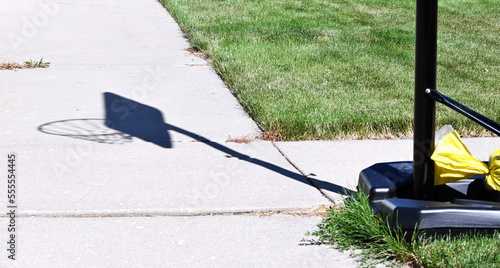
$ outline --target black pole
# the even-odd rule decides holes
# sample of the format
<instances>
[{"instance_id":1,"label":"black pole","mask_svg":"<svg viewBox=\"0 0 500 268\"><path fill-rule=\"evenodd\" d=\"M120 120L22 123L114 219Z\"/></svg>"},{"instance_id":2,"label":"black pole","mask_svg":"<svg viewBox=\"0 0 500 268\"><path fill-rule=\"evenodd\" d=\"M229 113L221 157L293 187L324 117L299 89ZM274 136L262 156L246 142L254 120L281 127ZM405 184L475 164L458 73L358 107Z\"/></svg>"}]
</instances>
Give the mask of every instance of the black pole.
<instances>
[{"instance_id":1,"label":"black pole","mask_svg":"<svg viewBox=\"0 0 500 268\"><path fill-rule=\"evenodd\" d=\"M435 101L426 95L425 91L427 88L436 89L436 65L437 43L437 22L438 0L416 0L416 35L415 58L415 84L414 107L414 138L413 173L414 199L432 200L434 195L434 164L430 157L434 150L435 114Z\"/></svg>"}]
</instances>

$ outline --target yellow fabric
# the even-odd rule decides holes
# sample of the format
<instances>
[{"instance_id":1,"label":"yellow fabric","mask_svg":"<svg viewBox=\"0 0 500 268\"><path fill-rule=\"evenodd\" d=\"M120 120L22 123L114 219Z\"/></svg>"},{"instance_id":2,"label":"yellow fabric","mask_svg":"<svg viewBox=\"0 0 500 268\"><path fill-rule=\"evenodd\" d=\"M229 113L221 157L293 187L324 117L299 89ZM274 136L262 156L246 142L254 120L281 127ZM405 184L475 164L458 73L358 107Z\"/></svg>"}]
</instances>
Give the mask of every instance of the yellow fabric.
<instances>
[{"instance_id":1,"label":"yellow fabric","mask_svg":"<svg viewBox=\"0 0 500 268\"><path fill-rule=\"evenodd\" d=\"M486 176L485 181L486 188L489 190L493 190L500 191L500 149L498 149L490 155L489 164L490 165L489 169L490 171L488 175Z\"/></svg>"},{"instance_id":2,"label":"yellow fabric","mask_svg":"<svg viewBox=\"0 0 500 268\"><path fill-rule=\"evenodd\" d=\"M490 190L495 190L500 191L500 149L494 152L490 158L490 167L489 167L477 158L473 157L462 141L458 133L454 130L449 133L437 144L434 152L431 158L435 164L435 185L440 185L458 180L470 178L476 175L483 174L487 174L485 181L486 187Z\"/></svg>"}]
</instances>

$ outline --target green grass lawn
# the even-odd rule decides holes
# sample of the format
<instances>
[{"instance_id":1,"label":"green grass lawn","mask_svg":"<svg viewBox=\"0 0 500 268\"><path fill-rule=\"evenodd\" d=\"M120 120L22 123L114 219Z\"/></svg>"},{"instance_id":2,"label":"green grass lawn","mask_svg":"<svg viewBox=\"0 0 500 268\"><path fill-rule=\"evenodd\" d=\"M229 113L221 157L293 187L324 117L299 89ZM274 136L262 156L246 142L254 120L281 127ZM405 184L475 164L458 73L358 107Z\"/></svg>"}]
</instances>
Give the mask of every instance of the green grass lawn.
<instances>
[{"instance_id":1,"label":"green grass lawn","mask_svg":"<svg viewBox=\"0 0 500 268\"><path fill-rule=\"evenodd\" d=\"M214 67L250 115L264 131L280 135L286 140L360 138L411 137L413 124L413 103L415 0L206 0L161 0L179 23L194 47L209 57ZM495 120L500 121L500 103L498 83L500 76L500 59L498 52L500 40L500 4L497 0L439 0L438 77L436 89ZM437 127L450 123L464 136L481 134L482 128L444 107L438 105Z\"/></svg>"},{"instance_id":2,"label":"green grass lawn","mask_svg":"<svg viewBox=\"0 0 500 268\"><path fill-rule=\"evenodd\" d=\"M465 234L458 236L425 237L420 234L414 234L409 241L404 238L402 231L390 229L386 220L379 216L375 216L370 207L367 196L361 193L355 193L342 204L330 210L330 216L323 219L318 230L310 234L318 237L319 242L337 245L341 250L356 249L361 249L359 256L363 262L368 265L389 260L408 264L413 267L500 267L500 233L497 231L492 234Z\"/></svg>"}]
</instances>

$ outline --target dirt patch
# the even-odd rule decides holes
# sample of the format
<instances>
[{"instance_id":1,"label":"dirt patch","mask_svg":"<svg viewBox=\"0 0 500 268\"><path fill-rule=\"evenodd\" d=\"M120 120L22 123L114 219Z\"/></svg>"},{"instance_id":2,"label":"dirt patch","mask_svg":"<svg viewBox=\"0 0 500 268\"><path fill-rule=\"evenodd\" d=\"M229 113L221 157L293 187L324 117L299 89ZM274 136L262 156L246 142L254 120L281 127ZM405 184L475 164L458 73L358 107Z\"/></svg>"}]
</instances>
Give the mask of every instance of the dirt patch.
<instances>
[{"instance_id":1,"label":"dirt patch","mask_svg":"<svg viewBox=\"0 0 500 268\"><path fill-rule=\"evenodd\" d=\"M24 65L19 64L19 63L8 60L1 63L0 64L0 69L12 70L15 69L22 69L27 67Z\"/></svg>"},{"instance_id":2,"label":"dirt patch","mask_svg":"<svg viewBox=\"0 0 500 268\"><path fill-rule=\"evenodd\" d=\"M16 62L9 60L3 61L5 62L0 63L0 69L9 70L24 69L43 68L47 68L50 66L50 62L45 62L44 63L43 58L39 61L35 61L29 60L31 61L25 61L24 64L20 64Z\"/></svg>"},{"instance_id":3,"label":"dirt patch","mask_svg":"<svg viewBox=\"0 0 500 268\"><path fill-rule=\"evenodd\" d=\"M248 143L252 142L256 140L256 137L244 136L246 137L237 138L233 138L229 137L226 141L226 142L243 143Z\"/></svg>"},{"instance_id":4,"label":"dirt patch","mask_svg":"<svg viewBox=\"0 0 500 268\"><path fill-rule=\"evenodd\" d=\"M268 141L283 141L285 140L281 134L279 132L275 131L267 131L260 135L259 138L260 139Z\"/></svg>"},{"instance_id":5,"label":"dirt patch","mask_svg":"<svg viewBox=\"0 0 500 268\"><path fill-rule=\"evenodd\" d=\"M193 47L186 49L189 53L190 56L195 56L206 60L208 58L205 53L203 53L200 49Z\"/></svg>"},{"instance_id":6,"label":"dirt patch","mask_svg":"<svg viewBox=\"0 0 500 268\"><path fill-rule=\"evenodd\" d=\"M267 217L272 216L278 214L291 215L295 216L310 217L319 216L324 217L329 215L328 207L324 205L317 205L319 206L315 206L309 210L305 209L297 210L286 210L264 211L257 211L249 213L245 213L244 215L263 217Z\"/></svg>"},{"instance_id":7,"label":"dirt patch","mask_svg":"<svg viewBox=\"0 0 500 268\"><path fill-rule=\"evenodd\" d=\"M211 66L208 64L188 64L188 66Z\"/></svg>"}]
</instances>

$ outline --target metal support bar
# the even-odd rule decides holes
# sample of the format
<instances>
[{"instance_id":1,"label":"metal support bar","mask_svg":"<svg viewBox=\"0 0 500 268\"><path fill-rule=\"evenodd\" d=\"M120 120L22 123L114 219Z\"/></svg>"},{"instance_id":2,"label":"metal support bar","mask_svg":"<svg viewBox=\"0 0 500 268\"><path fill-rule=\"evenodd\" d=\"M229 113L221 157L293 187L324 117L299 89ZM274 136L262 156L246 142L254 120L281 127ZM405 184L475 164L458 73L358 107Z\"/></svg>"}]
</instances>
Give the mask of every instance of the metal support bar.
<instances>
[{"instance_id":1,"label":"metal support bar","mask_svg":"<svg viewBox=\"0 0 500 268\"><path fill-rule=\"evenodd\" d=\"M415 59L415 84L414 107L414 138L413 171L413 177L414 199L432 200L434 196L434 164L430 157L434 150L435 116L435 101L427 96L425 92L427 88L436 88L436 65L437 43L437 24L438 4L438 0L416 0L416 36Z\"/></svg>"},{"instance_id":2,"label":"metal support bar","mask_svg":"<svg viewBox=\"0 0 500 268\"><path fill-rule=\"evenodd\" d=\"M428 88L430 89L426 89L426 94L431 98L445 105L467 117L477 123L496 134L500 136L500 124L492 120L460 103L456 101L433 89Z\"/></svg>"}]
</instances>

